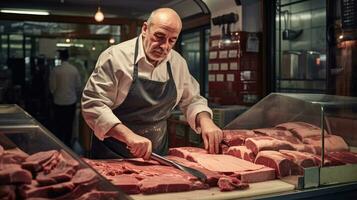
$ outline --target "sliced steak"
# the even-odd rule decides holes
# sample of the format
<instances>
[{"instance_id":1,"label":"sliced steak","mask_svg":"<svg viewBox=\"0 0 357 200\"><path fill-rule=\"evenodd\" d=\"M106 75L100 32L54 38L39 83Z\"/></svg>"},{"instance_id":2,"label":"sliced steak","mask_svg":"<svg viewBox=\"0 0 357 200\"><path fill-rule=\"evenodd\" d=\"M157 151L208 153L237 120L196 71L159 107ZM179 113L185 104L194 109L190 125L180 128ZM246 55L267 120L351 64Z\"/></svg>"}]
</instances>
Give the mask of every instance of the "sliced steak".
<instances>
[{"instance_id":1,"label":"sliced steak","mask_svg":"<svg viewBox=\"0 0 357 200\"><path fill-rule=\"evenodd\" d=\"M36 181L32 181L31 185L22 185L19 189L20 195L24 198L32 198L36 197L41 198L53 198L61 196L73 190L75 185L71 182L65 182L48 186L39 186Z\"/></svg>"},{"instance_id":2,"label":"sliced steak","mask_svg":"<svg viewBox=\"0 0 357 200\"><path fill-rule=\"evenodd\" d=\"M10 149L4 150L3 154L0 158L0 165L3 164L21 164L28 156L28 154L27 154L18 148L12 148L14 149Z\"/></svg>"},{"instance_id":3,"label":"sliced steak","mask_svg":"<svg viewBox=\"0 0 357 200\"><path fill-rule=\"evenodd\" d=\"M98 189L98 180L94 180L94 181L82 183L82 184L75 186L75 188L70 192L64 195L60 196L54 199L59 200L65 200L76 199L83 195L84 194L88 193L93 190Z\"/></svg>"},{"instance_id":4,"label":"sliced steak","mask_svg":"<svg viewBox=\"0 0 357 200\"><path fill-rule=\"evenodd\" d=\"M81 169L76 172L72 179L72 182L76 185L82 184L85 183L94 181L97 177L97 175L93 170L89 168L84 168L86 169Z\"/></svg>"},{"instance_id":5,"label":"sliced steak","mask_svg":"<svg viewBox=\"0 0 357 200\"><path fill-rule=\"evenodd\" d=\"M304 122L287 122L285 123L279 124L275 126L276 128L288 130L298 129L302 128L313 129L321 129L318 126Z\"/></svg>"},{"instance_id":6,"label":"sliced steak","mask_svg":"<svg viewBox=\"0 0 357 200\"><path fill-rule=\"evenodd\" d=\"M0 158L4 153L4 149L0 144Z\"/></svg>"},{"instance_id":7,"label":"sliced steak","mask_svg":"<svg viewBox=\"0 0 357 200\"><path fill-rule=\"evenodd\" d=\"M28 170L24 169L22 169L20 165L14 164L9 164L5 165L2 165L2 167L0 170L0 183L3 184L30 184L32 179L32 175Z\"/></svg>"},{"instance_id":8,"label":"sliced steak","mask_svg":"<svg viewBox=\"0 0 357 200\"><path fill-rule=\"evenodd\" d=\"M304 122L286 122L288 123L283 123L276 126L276 128L281 129L287 130L291 131L294 135L295 136L301 140L302 140L305 138L313 136L321 135L321 130L318 126ZM327 131L323 132L327 135Z\"/></svg>"},{"instance_id":9,"label":"sliced steak","mask_svg":"<svg viewBox=\"0 0 357 200\"><path fill-rule=\"evenodd\" d=\"M56 150L50 150L48 151L43 151L33 154L27 158L26 159L22 164L22 167L31 171L35 172L40 171L43 169L42 164L51 159L54 155L55 154L59 152Z\"/></svg>"},{"instance_id":10,"label":"sliced steak","mask_svg":"<svg viewBox=\"0 0 357 200\"><path fill-rule=\"evenodd\" d=\"M127 174L121 174L123 175L118 175L113 177L112 176L110 180L112 184L116 186L128 194L136 194L140 193L141 182L140 184L140 182L135 176Z\"/></svg>"},{"instance_id":11,"label":"sliced steak","mask_svg":"<svg viewBox=\"0 0 357 200\"><path fill-rule=\"evenodd\" d=\"M255 129L253 130L256 134L264 136L271 136L269 137L278 136L293 136L293 135L290 131L281 129L273 128L261 128L259 129Z\"/></svg>"},{"instance_id":12,"label":"sliced steak","mask_svg":"<svg viewBox=\"0 0 357 200\"><path fill-rule=\"evenodd\" d=\"M343 151L339 152L329 152L327 155L329 158L342 163L349 164L357 164L357 153L350 152L346 151Z\"/></svg>"},{"instance_id":13,"label":"sliced steak","mask_svg":"<svg viewBox=\"0 0 357 200\"><path fill-rule=\"evenodd\" d=\"M230 155L210 154L206 154L192 153L191 155L198 164L207 169L212 171L224 173L240 172L243 171L255 170L263 168L264 166L255 164L235 157Z\"/></svg>"},{"instance_id":14,"label":"sliced steak","mask_svg":"<svg viewBox=\"0 0 357 200\"><path fill-rule=\"evenodd\" d=\"M241 172L238 174L239 179L243 182L246 183L253 183L266 181L270 180L274 180L276 178L275 169L268 167L264 167L264 168L256 170L251 171L247 171Z\"/></svg>"},{"instance_id":15,"label":"sliced steak","mask_svg":"<svg viewBox=\"0 0 357 200\"><path fill-rule=\"evenodd\" d=\"M312 154L302 152L286 150L280 150L279 152L289 157L290 159L294 164L292 165L291 172L292 175L303 175L304 170L302 169L311 167L316 166L316 163Z\"/></svg>"},{"instance_id":16,"label":"sliced steak","mask_svg":"<svg viewBox=\"0 0 357 200\"><path fill-rule=\"evenodd\" d=\"M276 170L276 174L278 177L282 177L289 176L291 173L291 167L293 164L291 160L288 159L290 158L281 153L276 151L260 151L257 156L255 162L257 164L261 164L271 168L273 168Z\"/></svg>"},{"instance_id":17,"label":"sliced steak","mask_svg":"<svg viewBox=\"0 0 357 200\"><path fill-rule=\"evenodd\" d=\"M293 150L295 149L293 145L289 142L281 140L276 139L268 136L258 136L260 137L249 138L246 140L245 145L248 149L250 149L256 156L258 153L258 152L266 150L275 150L275 151L283 149L288 150Z\"/></svg>"},{"instance_id":18,"label":"sliced steak","mask_svg":"<svg viewBox=\"0 0 357 200\"><path fill-rule=\"evenodd\" d=\"M223 130L223 136L222 143L225 144L229 146L235 146L244 145L244 143L246 139L251 137L255 137L257 135L251 130L242 130L236 129L238 130Z\"/></svg>"},{"instance_id":19,"label":"sliced steak","mask_svg":"<svg viewBox=\"0 0 357 200\"><path fill-rule=\"evenodd\" d=\"M141 181L142 186L141 187L141 192L145 194L161 193L168 192L177 192L186 191L190 190L192 186L192 182L177 175L173 174L161 174L160 176L156 176L148 177Z\"/></svg>"},{"instance_id":20,"label":"sliced steak","mask_svg":"<svg viewBox=\"0 0 357 200\"><path fill-rule=\"evenodd\" d=\"M16 198L16 186L14 185L0 185L0 199L5 200L15 200Z\"/></svg>"},{"instance_id":21,"label":"sliced steak","mask_svg":"<svg viewBox=\"0 0 357 200\"><path fill-rule=\"evenodd\" d=\"M238 158L243 159L250 162L254 162L255 158L255 156L253 152L245 146L232 146L228 148L228 150L224 154L231 155Z\"/></svg>"},{"instance_id":22,"label":"sliced steak","mask_svg":"<svg viewBox=\"0 0 357 200\"><path fill-rule=\"evenodd\" d=\"M248 189L249 188L249 184L245 183L242 183L239 179L232 177L221 177L218 181L218 186L221 192L225 191L240 190Z\"/></svg>"},{"instance_id":23,"label":"sliced steak","mask_svg":"<svg viewBox=\"0 0 357 200\"><path fill-rule=\"evenodd\" d=\"M342 137L335 135L329 134L331 135L326 135L324 140L325 142L325 151L327 152L344 151L348 151L349 149L348 145L347 144ZM322 142L321 135L317 135L319 136L315 136L303 139L303 142L306 144L312 145L315 149L317 154L321 154L321 148Z\"/></svg>"},{"instance_id":24,"label":"sliced steak","mask_svg":"<svg viewBox=\"0 0 357 200\"><path fill-rule=\"evenodd\" d=\"M187 159L187 160L191 160L191 153L198 153L205 154L209 153L204 149L195 147L180 147L176 148L170 148L169 151L169 155L171 155Z\"/></svg>"}]
</instances>

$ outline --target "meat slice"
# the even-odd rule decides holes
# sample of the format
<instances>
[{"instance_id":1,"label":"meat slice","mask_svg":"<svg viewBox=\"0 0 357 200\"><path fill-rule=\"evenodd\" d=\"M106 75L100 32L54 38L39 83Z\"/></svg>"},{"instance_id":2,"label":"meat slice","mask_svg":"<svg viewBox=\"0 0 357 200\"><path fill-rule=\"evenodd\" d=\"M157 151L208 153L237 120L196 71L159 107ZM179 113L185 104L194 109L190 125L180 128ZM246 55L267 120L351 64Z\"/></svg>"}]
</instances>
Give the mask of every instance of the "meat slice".
<instances>
[{"instance_id":1,"label":"meat slice","mask_svg":"<svg viewBox=\"0 0 357 200\"><path fill-rule=\"evenodd\" d=\"M110 179L111 183L124 191L125 193L130 194L136 194L140 193L141 182L140 184L140 182L135 176L127 174L121 174L123 175L118 175L113 177Z\"/></svg>"},{"instance_id":2,"label":"meat slice","mask_svg":"<svg viewBox=\"0 0 357 200\"><path fill-rule=\"evenodd\" d=\"M244 145L244 143L246 139L251 137L255 137L257 135L251 130L243 130L236 129L238 130L223 130L223 136L222 143L225 144L229 146L237 146Z\"/></svg>"},{"instance_id":3,"label":"meat slice","mask_svg":"<svg viewBox=\"0 0 357 200\"><path fill-rule=\"evenodd\" d=\"M331 135L326 135L324 140L325 144L325 150L326 152L343 151L348 151L349 149L348 145L347 144L342 137L335 135L329 134ZM321 154L321 148L322 142L321 135L317 135L319 136L315 136L303 139L303 143L312 145L315 149L317 154Z\"/></svg>"},{"instance_id":4,"label":"meat slice","mask_svg":"<svg viewBox=\"0 0 357 200\"><path fill-rule=\"evenodd\" d=\"M226 173L237 172L253 170L257 170L263 168L264 166L255 164L235 157L230 155L210 154L206 154L192 153L191 156L193 157L194 161L201 165L203 167L209 170L217 172Z\"/></svg>"},{"instance_id":5,"label":"meat slice","mask_svg":"<svg viewBox=\"0 0 357 200\"><path fill-rule=\"evenodd\" d=\"M245 183L253 183L266 181L270 180L274 180L276 178L275 169L268 167L264 167L264 168L256 170L250 171L246 171L238 173L238 176L241 181Z\"/></svg>"},{"instance_id":6,"label":"meat slice","mask_svg":"<svg viewBox=\"0 0 357 200\"><path fill-rule=\"evenodd\" d=\"M274 168L278 177L282 177L289 176L291 173L291 166L293 165L292 161L288 157L281 153L276 151L260 151L257 156L255 162L257 164L261 164L271 168Z\"/></svg>"},{"instance_id":7,"label":"meat slice","mask_svg":"<svg viewBox=\"0 0 357 200\"><path fill-rule=\"evenodd\" d=\"M53 198L58 197L67 193L73 190L75 185L71 182L65 182L53 185L40 187L36 181L31 181L33 182L29 185L22 185L19 189L20 193L23 198L36 198L34 197L41 198Z\"/></svg>"},{"instance_id":8,"label":"meat slice","mask_svg":"<svg viewBox=\"0 0 357 200\"><path fill-rule=\"evenodd\" d=\"M225 153L225 154L234 156L238 158L243 159L250 162L254 162L255 158L255 156L253 152L245 146L232 146L228 148L228 149Z\"/></svg>"},{"instance_id":9,"label":"meat slice","mask_svg":"<svg viewBox=\"0 0 357 200\"><path fill-rule=\"evenodd\" d=\"M187 159L188 160L192 160L191 153L198 153L205 154L209 153L204 149L195 147L179 147L175 148L170 148L169 151L169 155L171 155Z\"/></svg>"},{"instance_id":10,"label":"meat slice","mask_svg":"<svg viewBox=\"0 0 357 200\"><path fill-rule=\"evenodd\" d=\"M28 154L27 154L20 149L18 148L14 148L12 149L8 149L3 151L3 155L1 156L0 157L0 165L5 164L21 164L28 156Z\"/></svg>"},{"instance_id":11,"label":"meat slice","mask_svg":"<svg viewBox=\"0 0 357 200\"><path fill-rule=\"evenodd\" d=\"M342 151L340 152L330 152L327 154L328 158L332 159L339 162L347 164L357 164L357 153L350 152L346 151Z\"/></svg>"},{"instance_id":12,"label":"meat slice","mask_svg":"<svg viewBox=\"0 0 357 200\"><path fill-rule=\"evenodd\" d=\"M4 149L0 144L0 158L4 153Z\"/></svg>"},{"instance_id":13,"label":"meat slice","mask_svg":"<svg viewBox=\"0 0 357 200\"><path fill-rule=\"evenodd\" d=\"M76 199L83 195L84 194L88 193L91 191L98 189L99 183L98 185L98 180L93 180L95 181L87 182L83 183L76 186L75 187L71 192L67 193L66 194L55 198L57 200L65 200Z\"/></svg>"},{"instance_id":14,"label":"meat slice","mask_svg":"<svg viewBox=\"0 0 357 200\"><path fill-rule=\"evenodd\" d=\"M161 193L168 192L174 192L187 191L191 189L192 184L189 180L185 179L180 176L173 174L163 174L159 176L156 176L148 177L141 181L142 186L141 187L141 192L145 194Z\"/></svg>"},{"instance_id":15,"label":"meat slice","mask_svg":"<svg viewBox=\"0 0 357 200\"><path fill-rule=\"evenodd\" d=\"M85 169L81 169L76 172L71 181L76 185L84 184L85 183L94 181L97 177L97 175L92 169L86 168Z\"/></svg>"},{"instance_id":16,"label":"meat slice","mask_svg":"<svg viewBox=\"0 0 357 200\"><path fill-rule=\"evenodd\" d=\"M242 183L239 179L232 177L221 177L218 181L218 186L220 189L220 191L225 191L240 190L247 189L249 188L249 184L245 183Z\"/></svg>"},{"instance_id":17,"label":"meat slice","mask_svg":"<svg viewBox=\"0 0 357 200\"><path fill-rule=\"evenodd\" d=\"M302 169L311 167L316 166L316 163L313 155L311 154L302 152L285 150L280 150L279 152L285 155L290 158L290 159L294 164L292 165L291 172L292 175L303 175L304 170Z\"/></svg>"},{"instance_id":18,"label":"meat slice","mask_svg":"<svg viewBox=\"0 0 357 200\"><path fill-rule=\"evenodd\" d=\"M278 136L293 136L293 135L290 131L281 129L273 128L261 128L259 129L254 129L253 131L257 134L264 136L271 136L269 137Z\"/></svg>"},{"instance_id":19,"label":"meat slice","mask_svg":"<svg viewBox=\"0 0 357 200\"><path fill-rule=\"evenodd\" d=\"M5 165L2 165L2 167L0 170L0 181L1 185L4 184L27 184L31 183L32 178L32 174L27 170L26 169L22 169L20 165L14 164L9 164Z\"/></svg>"},{"instance_id":20,"label":"meat slice","mask_svg":"<svg viewBox=\"0 0 357 200\"><path fill-rule=\"evenodd\" d=\"M304 138L321 135L321 130L318 126L304 122L286 122L288 123L283 123L275 126L277 127L275 128L287 130L291 131L294 135L295 136L301 140L305 139ZM323 132L327 135L327 131Z\"/></svg>"},{"instance_id":21,"label":"meat slice","mask_svg":"<svg viewBox=\"0 0 357 200\"><path fill-rule=\"evenodd\" d=\"M43 151L33 154L27 158L26 159L22 164L22 167L29 170L34 172L41 171L43 167L42 166L44 163L52 158L54 154L58 153L57 150L50 150L48 151Z\"/></svg>"},{"instance_id":22,"label":"meat slice","mask_svg":"<svg viewBox=\"0 0 357 200\"><path fill-rule=\"evenodd\" d=\"M258 152L266 150L275 150L275 151L283 149L288 150L293 150L295 149L293 145L289 142L281 140L276 139L268 136L258 136L260 137L249 138L246 140L245 145L248 149L250 149L256 156L258 153Z\"/></svg>"},{"instance_id":23,"label":"meat slice","mask_svg":"<svg viewBox=\"0 0 357 200\"><path fill-rule=\"evenodd\" d=\"M218 173L207 169L198 164L198 163L186 160L186 159L174 156L166 156L166 158L188 167L194 168L194 169L198 170L206 175L207 178L206 183L210 186L216 186L218 181L218 180L222 175Z\"/></svg>"}]
</instances>

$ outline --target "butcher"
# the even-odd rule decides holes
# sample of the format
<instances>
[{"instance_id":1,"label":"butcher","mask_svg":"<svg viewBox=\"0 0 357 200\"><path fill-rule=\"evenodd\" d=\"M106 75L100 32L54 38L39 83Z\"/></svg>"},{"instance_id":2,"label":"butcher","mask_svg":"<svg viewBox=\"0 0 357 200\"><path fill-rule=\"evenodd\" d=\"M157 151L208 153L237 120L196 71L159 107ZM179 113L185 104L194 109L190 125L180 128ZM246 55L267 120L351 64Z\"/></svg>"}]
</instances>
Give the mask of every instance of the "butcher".
<instances>
[{"instance_id":1,"label":"butcher","mask_svg":"<svg viewBox=\"0 0 357 200\"><path fill-rule=\"evenodd\" d=\"M212 120L212 111L207 105L207 100L200 95L199 85L189 72L185 59L173 49L182 28L181 19L175 11L169 8L160 8L153 11L147 20L142 26L140 35L135 38L110 47L103 52L99 57L94 70L85 86L82 96L81 104L83 117L94 132L95 136L92 143L92 155L102 153L103 149L97 147L101 145L120 157L133 157L149 159L152 152L165 156L168 151L167 119L173 109L177 106L182 110L191 128L202 136L205 148L210 153L218 153L220 143L222 139L222 131Z\"/></svg>"}]
</instances>

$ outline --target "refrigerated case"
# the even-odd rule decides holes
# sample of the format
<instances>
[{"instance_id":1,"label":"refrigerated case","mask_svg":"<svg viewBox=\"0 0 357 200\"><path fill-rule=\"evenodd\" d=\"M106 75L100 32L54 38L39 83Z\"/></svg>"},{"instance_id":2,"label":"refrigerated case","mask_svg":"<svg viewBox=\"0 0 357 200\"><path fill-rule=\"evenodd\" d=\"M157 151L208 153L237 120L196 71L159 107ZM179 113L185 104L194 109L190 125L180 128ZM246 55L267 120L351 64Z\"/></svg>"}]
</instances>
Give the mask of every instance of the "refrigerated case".
<instances>
[{"instance_id":1,"label":"refrigerated case","mask_svg":"<svg viewBox=\"0 0 357 200\"><path fill-rule=\"evenodd\" d=\"M76 167L77 171L84 169L89 169L94 176L96 181L89 191L82 190L82 196L92 190L110 192L116 197L113 199L130 199L127 195L120 191L113 185L99 174L87 164L83 161L50 132L25 111L17 105L0 105L0 144L4 149L6 153L2 152L0 158L1 162L0 169L2 169L6 162L1 158L8 152L17 148L29 155L45 151L56 150L60 153L65 154L79 163ZM78 192L80 189L75 189L79 186L76 186L72 191L76 190ZM23 198L17 195L17 199L21 199ZM23 160L22 163L27 160ZM71 193L69 192L65 194Z\"/></svg>"},{"instance_id":2,"label":"refrigerated case","mask_svg":"<svg viewBox=\"0 0 357 200\"><path fill-rule=\"evenodd\" d=\"M317 126L331 134L342 137L348 145L351 152L357 152L357 98L351 97L316 94L272 93L263 99L237 118L227 125L224 129L253 129L275 127L276 125L288 122L305 122ZM338 166L321 166L305 169L304 176L296 177L292 180L287 181L293 183L297 189L303 189L325 187L329 185L338 186L338 184L357 184L357 164L349 164ZM321 142L321 160L325 160L325 143ZM321 130L321 141L326 137Z\"/></svg>"}]
</instances>

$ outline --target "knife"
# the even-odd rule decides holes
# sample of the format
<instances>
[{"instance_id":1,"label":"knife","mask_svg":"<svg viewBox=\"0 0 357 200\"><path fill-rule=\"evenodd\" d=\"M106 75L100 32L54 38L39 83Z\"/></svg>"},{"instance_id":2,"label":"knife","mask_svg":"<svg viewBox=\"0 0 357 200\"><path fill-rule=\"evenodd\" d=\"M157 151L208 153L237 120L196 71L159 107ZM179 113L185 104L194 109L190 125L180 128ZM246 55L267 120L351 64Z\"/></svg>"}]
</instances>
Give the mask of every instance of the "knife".
<instances>
[{"instance_id":1,"label":"knife","mask_svg":"<svg viewBox=\"0 0 357 200\"><path fill-rule=\"evenodd\" d=\"M207 181L207 177L205 174L198 170L182 165L177 163L173 161L163 157L155 153L152 153L150 158L160 163L161 164L165 165L172 166L180 170L190 174L196 177L203 182L205 182Z\"/></svg>"}]
</instances>

